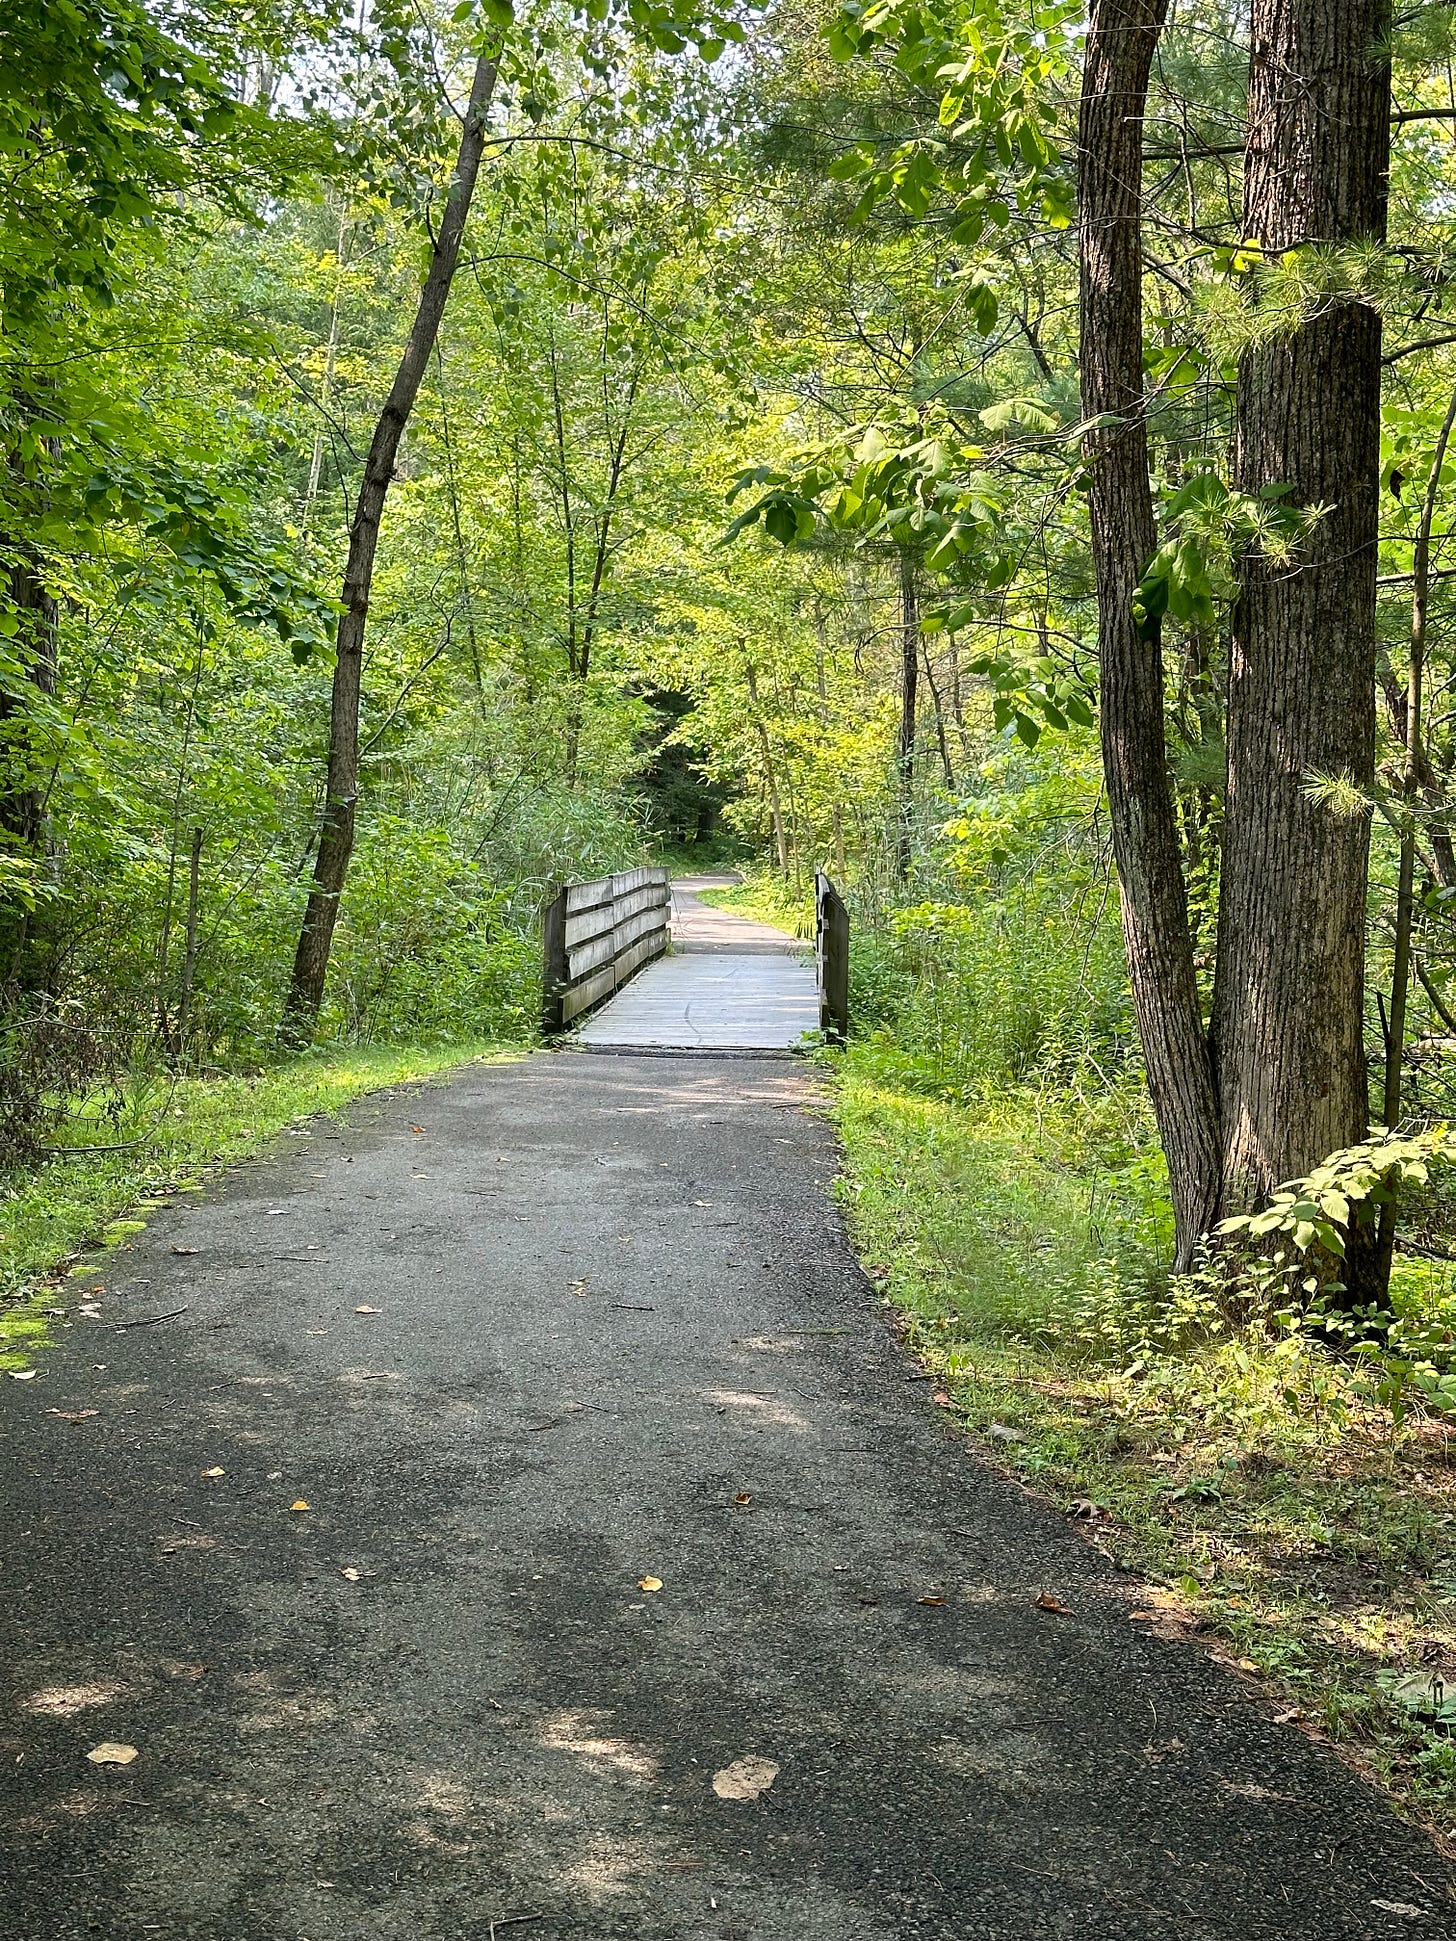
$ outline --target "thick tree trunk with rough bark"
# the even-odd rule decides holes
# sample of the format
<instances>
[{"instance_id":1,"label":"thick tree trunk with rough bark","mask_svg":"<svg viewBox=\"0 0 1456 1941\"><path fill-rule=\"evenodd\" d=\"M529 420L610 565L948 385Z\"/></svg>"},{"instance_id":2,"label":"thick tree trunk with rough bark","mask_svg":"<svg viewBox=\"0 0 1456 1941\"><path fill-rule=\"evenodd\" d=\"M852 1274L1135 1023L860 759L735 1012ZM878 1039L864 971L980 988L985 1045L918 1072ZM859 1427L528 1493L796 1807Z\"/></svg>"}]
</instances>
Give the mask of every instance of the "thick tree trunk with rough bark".
<instances>
[{"instance_id":1,"label":"thick tree trunk with rough bark","mask_svg":"<svg viewBox=\"0 0 1456 1941\"><path fill-rule=\"evenodd\" d=\"M359 717L363 652L376 551L383 510L401 441L429 362L454 275L483 151L486 117L494 91L499 53L499 49L477 60L455 170L411 332L369 448L351 531L336 638L325 805L312 886L301 930L280 1033L286 1043L303 1044L312 1036L323 996L332 940L354 843L359 776Z\"/></svg>"},{"instance_id":2,"label":"thick tree trunk with rough bark","mask_svg":"<svg viewBox=\"0 0 1456 1941\"><path fill-rule=\"evenodd\" d=\"M1185 1270L1220 1209L1219 1146L1215 1097L1194 966L1174 797L1165 750L1163 651L1156 626L1139 626L1134 614L1134 592L1156 545L1142 379L1141 154L1150 67L1167 11L1167 0L1094 0L1083 74L1079 127L1080 285L1083 411L1096 426L1087 436L1090 517L1098 586L1101 742L1130 976L1152 1101L1168 1163L1177 1230L1176 1265Z\"/></svg>"},{"instance_id":3,"label":"thick tree trunk with rough bark","mask_svg":"<svg viewBox=\"0 0 1456 1941\"><path fill-rule=\"evenodd\" d=\"M1286 484L1290 506L1323 509L1291 562L1246 559L1234 623L1228 697L1228 783L1220 905L1214 1035L1228 1206L1243 1210L1367 1132L1368 1081L1363 1029L1368 817L1317 798L1319 778L1340 778L1366 791L1373 781L1381 318L1372 305L1337 294L1288 317L1286 326L1254 343L1240 362L1235 482L1245 492ZM1390 20L1387 0L1253 0L1244 225L1268 261L1308 245L1344 246L1385 236L1390 122L1390 70L1380 51ZM1352 1257L1349 1275L1355 1292L1363 1269Z\"/></svg>"}]
</instances>

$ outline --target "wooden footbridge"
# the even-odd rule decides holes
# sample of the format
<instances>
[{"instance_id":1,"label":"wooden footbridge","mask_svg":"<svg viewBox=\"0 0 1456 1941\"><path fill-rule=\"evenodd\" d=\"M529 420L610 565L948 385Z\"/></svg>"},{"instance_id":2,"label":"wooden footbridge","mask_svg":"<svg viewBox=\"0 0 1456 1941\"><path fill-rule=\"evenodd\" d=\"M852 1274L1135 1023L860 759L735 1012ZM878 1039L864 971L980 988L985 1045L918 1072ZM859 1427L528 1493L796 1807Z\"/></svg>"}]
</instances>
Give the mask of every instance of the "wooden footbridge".
<instances>
[{"instance_id":1,"label":"wooden footbridge","mask_svg":"<svg viewBox=\"0 0 1456 1941\"><path fill-rule=\"evenodd\" d=\"M545 1029L550 1038L569 1033L586 1048L623 1050L780 1051L800 1048L815 1035L841 1042L847 1033L848 920L843 903L826 875L816 879L816 937L811 945L767 924L704 903L697 892L731 885L732 877L669 878L665 868L642 867L589 883L567 884L548 907L544 927Z\"/></svg>"}]
</instances>

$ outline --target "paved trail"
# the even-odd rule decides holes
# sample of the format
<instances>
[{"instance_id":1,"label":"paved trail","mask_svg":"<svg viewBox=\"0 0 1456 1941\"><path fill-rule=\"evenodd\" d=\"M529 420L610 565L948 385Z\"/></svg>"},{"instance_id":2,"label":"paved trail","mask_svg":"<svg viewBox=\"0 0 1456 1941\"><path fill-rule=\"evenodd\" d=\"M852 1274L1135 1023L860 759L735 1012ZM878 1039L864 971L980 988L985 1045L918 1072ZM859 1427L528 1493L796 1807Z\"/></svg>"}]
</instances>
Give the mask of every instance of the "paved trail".
<instances>
[{"instance_id":1,"label":"paved trail","mask_svg":"<svg viewBox=\"0 0 1456 1941\"><path fill-rule=\"evenodd\" d=\"M447 1085L378 1099L163 1214L107 1272L96 1318L79 1317L32 1383L0 1382L7 1521L0 1586L9 1638L0 1737L3 1941L713 1941L1183 1941L1438 1934L1449 1917L1437 1857L1332 1758L1268 1719L1249 1688L1131 1620L1137 1593L1045 1509L974 1461L931 1408L848 1251L826 1192L836 1152L802 1069L785 1060L563 1053L468 1069ZM719 1798L712 1776L748 1758L779 1768L758 1799ZM86 1763L102 1739L141 1749L125 1771ZM188 1303L178 1320L115 1331ZM1075 1615L1038 1609L1045 1588Z\"/></svg>"}]
</instances>

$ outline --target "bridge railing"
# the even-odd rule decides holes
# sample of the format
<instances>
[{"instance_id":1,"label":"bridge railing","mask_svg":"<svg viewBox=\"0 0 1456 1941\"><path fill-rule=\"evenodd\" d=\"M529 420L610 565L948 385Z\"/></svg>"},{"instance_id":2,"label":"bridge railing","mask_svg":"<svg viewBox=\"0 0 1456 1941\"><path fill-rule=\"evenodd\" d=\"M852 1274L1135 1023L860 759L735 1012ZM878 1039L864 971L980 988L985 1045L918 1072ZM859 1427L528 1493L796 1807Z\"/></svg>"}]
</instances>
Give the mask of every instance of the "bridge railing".
<instances>
[{"instance_id":1,"label":"bridge railing","mask_svg":"<svg viewBox=\"0 0 1456 1941\"><path fill-rule=\"evenodd\" d=\"M642 866L589 882L567 883L547 907L543 923L543 1028L547 1036L557 1035L620 989L641 967L667 949L670 906L668 871L662 866Z\"/></svg>"},{"instance_id":2,"label":"bridge railing","mask_svg":"<svg viewBox=\"0 0 1456 1941\"><path fill-rule=\"evenodd\" d=\"M849 967L849 916L843 900L832 881L821 869L815 877L815 953L820 1012L820 1029L828 1041L839 1044L846 1042L849 1027L848 971Z\"/></svg>"}]
</instances>

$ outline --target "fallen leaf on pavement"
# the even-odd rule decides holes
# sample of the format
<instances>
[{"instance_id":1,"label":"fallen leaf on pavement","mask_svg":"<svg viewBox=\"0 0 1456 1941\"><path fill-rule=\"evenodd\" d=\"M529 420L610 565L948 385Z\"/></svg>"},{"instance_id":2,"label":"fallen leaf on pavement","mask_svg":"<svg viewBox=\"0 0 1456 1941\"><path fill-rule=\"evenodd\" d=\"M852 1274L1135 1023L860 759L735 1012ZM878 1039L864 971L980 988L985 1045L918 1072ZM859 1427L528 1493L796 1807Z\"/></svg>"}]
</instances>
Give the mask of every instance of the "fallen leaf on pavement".
<instances>
[{"instance_id":1,"label":"fallen leaf on pavement","mask_svg":"<svg viewBox=\"0 0 1456 1941\"><path fill-rule=\"evenodd\" d=\"M199 1251L196 1247L182 1246L173 1246L170 1250L173 1255L180 1256L187 1256L196 1255Z\"/></svg>"},{"instance_id":2,"label":"fallen leaf on pavement","mask_svg":"<svg viewBox=\"0 0 1456 1941\"><path fill-rule=\"evenodd\" d=\"M1425 1912L1423 1908L1408 1903L1389 1901L1372 1897L1371 1905L1383 1911L1408 1918L1422 1918Z\"/></svg>"},{"instance_id":3,"label":"fallen leaf on pavement","mask_svg":"<svg viewBox=\"0 0 1456 1941\"><path fill-rule=\"evenodd\" d=\"M15 1370L8 1371L12 1379L19 1381L28 1381L34 1379L39 1371L33 1369Z\"/></svg>"},{"instance_id":4,"label":"fallen leaf on pavement","mask_svg":"<svg viewBox=\"0 0 1456 1941\"><path fill-rule=\"evenodd\" d=\"M205 1479L219 1478L225 1475L225 1470L221 1467L216 1466L199 1473Z\"/></svg>"},{"instance_id":5,"label":"fallen leaf on pavement","mask_svg":"<svg viewBox=\"0 0 1456 1941\"><path fill-rule=\"evenodd\" d=\"M46 1415L74 1423L93 1418L99 1415L100 1411L94 1408L90 1408L73 1411L66 1411L56 1408L51 1408L44 1411Z\"/></svg>"},{"instance_id":6,"label":"fallen leaf on pavement","mask_svg":"<svg viewBox=\"0 0 1456 1941\"><path fill-rule=\"evenodd\" d=\"M735 1504L740 1505L749 1505L753 1500L751 1493L745 1491L737 1493L733 1499Z\"/></svg>"},{"instance_id":7,"label":"fallen leaf on pavement","mask_svg":"<svg viewBox=\"0 0 1456 1941\"><path fill-rule=\"evenodd\" d=\"M414 1133L418 1134L424 1132L425 1128L420 1125L411 1125L409 1129Z\"/></svg>"},{"instance_id":8,"label":"fallen leaf on pavement","mask_svg":"<svg viewBox=\"0 0 1456 1941\"><path fill-rule=\"evenodd\" d=\"M289 1507L291 1512L303 1512L308 1511L310 1507L307 1501L299 1499L291 1503Z\"/></svg>"},{"instance_id":9,"label":"fallen leaf on pavement","mask_svg":"<svg viewBox=\"0 0 1456 1941\"><path fill-rule=\"evenodd\" d=\"M933 1392L931 1399L936 1406L947 1407L951 1405L952 1398L946 1390L940 1389Z\"/></svg>"},{"instance_id":10,"label":"fallen leaf on pavement","mask_svg":"<svg viewBox=\"0 0 1456 1941\"><path fill-rule=\"evenodd\" d=\"M649 1575L638 1581L638 1589L646 1593L654 1593L660 1591L663 1587L663 1582L659 1578Z\"/></svg>"},{"instance_id":11,"label":"fallen leaf on pavement","mask_svg":"<svg viewBox=\"0 0 1456 1941\"><path fill-rule=\"evenodd\" d=\"M742 1801L757 1799L775 1780L780 1770L778 1763L762 1757L750 1755L738 1759L713 1774L712 1789L719 1799Z\"/></svg>"},{"instance_id":12,"label":"fallen leaf on pavement","mask_svg":"<svg viewBox=\"0 0 1456 1941\"><path fill-rule=\"evenodd\" d=\"M86 1756L92 1764L127 1766L139 1757L137 1748L128 1744L116 1742L102 1742L89 1751Z\"/></svg>"},{"instance_id":13,"label":"fallen leaf on pavement","mask_svg":"<svg viewBox=\"0 0 1456 1941\"><path fill-rule=\"evenodd\" d=\"M370 1315L382 1312L378 1307L365 1304L354 1307L353 1311L357 1314L364 1315Z\"/></svg>"},{"instance_id":14,"label":"fallen leaf on pavement","mask_svg":"<svg viewBox=\"0 0 1456 1941\"><path fill-rule=\"evenodd\" d=\"M1074 1613L1070 1607L1052 1593L1043 1590L1038 1595L1035 1601L1037 1607L1056 1614L1073 1615Z\"/></svg>"},{"instance_id":15,"label":"fallen leaf on pavement","mask_svg":"<svg viewBox=\"0 0 1456 1941\"><path fill-rule=\"evenodd\" d=\"M361 1572L355 1567L342 1567L339 1573L342 1578L350 1582L358 1582L361 1577Z\"/></svg>"},{"instance_id":16,"label":"fallen leaf on pavement","mask_svg":"<svg viewBox=\"0 0 1456 1941\"><path fill-rule=\"evenodd\" d=\"M942 1606L947 1602L944 1594L930 1594L921 1597L917 1600L920 1605L935 1607Z\"/></svg>"}]
</instances>

